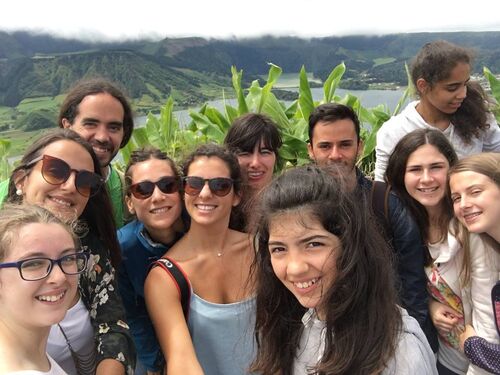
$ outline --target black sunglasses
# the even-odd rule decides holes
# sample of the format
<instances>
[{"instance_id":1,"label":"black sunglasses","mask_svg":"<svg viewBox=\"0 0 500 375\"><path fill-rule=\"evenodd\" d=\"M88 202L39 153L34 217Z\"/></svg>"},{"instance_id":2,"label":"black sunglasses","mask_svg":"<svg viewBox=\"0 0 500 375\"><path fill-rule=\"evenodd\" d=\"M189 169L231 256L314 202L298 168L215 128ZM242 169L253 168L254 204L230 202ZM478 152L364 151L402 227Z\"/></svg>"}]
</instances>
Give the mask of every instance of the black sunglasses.
<instances>
[{"instance_id":1,"label":"black sunglasses","mask_svg":"<svg viewBox=\"0 0 500 375\"><path fill-rule=\"evenodd\" d=\"M200 193L207 182L212 193L220 197L227 196L230 192L234 181L230 178L221 177L206 179L196 176L188 176L183 178L184 186L184 191L186 194L194 196L200 194Z\"/></svg>"},{"instance_id":2,"label":"black sunglasses","mask_svg":"<svg viewBox=\"0 0 500 375\"><path fill-rule=\"evenodd\" d=\"M173 176L165 176L154 182L147 180L131 185L129 189L135 198L140 199L146 199L150 197L153 193L155 189L155 185L163 194L171 194L179 191L179 182L177 178Z\"/></svg>"},{"instance_id":3,"label":"black sunglasses","mask_svg":"<svg viewBox=\"0 0 500 375\"><path fill-rule=\"evenodd\" d=\"M60 185L66 182L70 177L72 172L75 172L75 188L82 196L89 197L94 195L97 193L104 183L104 179L96 173L90 171L84 170L79 171L71 168L66 162L58 158L48 155L43 155L33 160L26 165L27 167L36 163L42 159L42 165L41 172L42 176L46 182L52 185Z\"/></svg>"}]
</instances>

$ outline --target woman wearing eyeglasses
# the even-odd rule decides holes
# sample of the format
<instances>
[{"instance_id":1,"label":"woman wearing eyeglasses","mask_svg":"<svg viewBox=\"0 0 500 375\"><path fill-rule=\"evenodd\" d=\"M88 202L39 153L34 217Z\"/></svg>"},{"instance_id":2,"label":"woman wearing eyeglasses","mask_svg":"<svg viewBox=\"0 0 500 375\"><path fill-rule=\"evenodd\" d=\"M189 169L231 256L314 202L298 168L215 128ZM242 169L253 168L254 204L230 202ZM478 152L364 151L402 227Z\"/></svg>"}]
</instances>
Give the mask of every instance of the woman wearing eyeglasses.
<instances>
[{"instance_id":1,"label":"woman wearing eyeglasses","mask_svg":"<svg viewBox=\"0 0 500 375\"><path fill-rule=\"evenodd\" d=\"M77 294L78 276L86 267L88 256L77 244L77 240L70 227L48 211L37 206L23 205L5 206L0 213L0 374L49 374L53 375L66 374L46 352L47 339L52 324L58 324L64 317L69 307L73 304Z\"/></svg>"},{"instance_id":2,"label":"woman wearing eyeglasses","mask_svg":"<svg viewBox=\"0 0 500 375\"><path fill-rule=\"evenodd\" d=\"M231 212L240 201L240 170L236 156L216 145L202 145L185 162L183 168L184 177L183 182L185 207L191 218L190 230L164 255L163 262L157 262L157 267L152 268L146 280L145 287L146 303L162 350L166 360L166 373L171 374L239 375L246 373L254 354L253 323L255 309L252 284L249 276L253 253L248 235L228 228ZM185 290L179 280L186 280L188 287L187 304Z\"/></svg>"},{"instance_id":3,"label":"woman wearing eyeglasses","mask_svg":"<svg viewBox=\"0 0 500 375\"><path fill-rule=\"evenodd\" d=\"M48 345L48 352L66 372L71 374L86 373L109 374L117 374L132 373L135 363L135 351L128 327L124 321L125 316L114 278L114 269L120 260L120 255L109 197L103 185L99 164L91 146L73 131L64 129L58 129L47 133L34 142L28 149L10 178L8 201L15 203L25 202L43 207L67 222L78 220L78 233L83 247L91 253L88 270L82 274L79 285L79 298L75 300L64 320L59 324L52 327Z\"/></svg>"},{"instance_id":4,"label":"woman wearing eyeglasses","mask_svg":"<svg viewBox=\"0 0 500 375\"><path fill-rule=\"evenodd\" d=\"M134 151L131 156L125 172L126 195L125 199L130 212L136 215L136 219L118 231L118 237L122 252L122 260L118 272L118 283L128 321L138 352L138 359L150 374L161 371L164 365L163 356L156 338L152 324L147 311L144 299L144 284L149 267L151 263L161 257L182 235L180 219L182 208L182 200L179 192L181 183L180 177L174 162L163 152L154 148L145 148Z\"/></svg>"}]
</instances>

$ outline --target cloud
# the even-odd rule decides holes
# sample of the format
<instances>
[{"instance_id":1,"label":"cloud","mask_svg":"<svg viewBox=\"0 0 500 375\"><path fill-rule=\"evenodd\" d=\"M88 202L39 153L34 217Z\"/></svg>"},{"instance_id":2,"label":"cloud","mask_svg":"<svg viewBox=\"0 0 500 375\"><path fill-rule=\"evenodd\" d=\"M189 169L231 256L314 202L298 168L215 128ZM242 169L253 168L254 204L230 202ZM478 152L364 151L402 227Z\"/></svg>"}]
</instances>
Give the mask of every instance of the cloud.
<instances>
[{"instance_id":1,"label":"cloud","mask_svg":"<svg viewBox=\"0 0 500 375\"><path fill-rule=\"evenodd\" d=\"M54 34L65 37L75 37L89 40L112 39L132 39L143 38L160 39L166 37L197 36L226 38L259 36L265 34L311 37L316 36L399 33L405 32L466 31L483 31L500 30L500 1L485 1L468 5L467 9L454 0L421 0L417 3L408 3L392 0L360 0L348 2L336 2L332 0L310 0L306 2L299 2L272 0L254 0L250 1L224 0L159 1L155 0L128 1L106 0L90 0L75 2L56 0L45 2L37 0L5 0L2 5L0 17L0 30L11 31L21 29Z\"/></svg>"}]
</instances>

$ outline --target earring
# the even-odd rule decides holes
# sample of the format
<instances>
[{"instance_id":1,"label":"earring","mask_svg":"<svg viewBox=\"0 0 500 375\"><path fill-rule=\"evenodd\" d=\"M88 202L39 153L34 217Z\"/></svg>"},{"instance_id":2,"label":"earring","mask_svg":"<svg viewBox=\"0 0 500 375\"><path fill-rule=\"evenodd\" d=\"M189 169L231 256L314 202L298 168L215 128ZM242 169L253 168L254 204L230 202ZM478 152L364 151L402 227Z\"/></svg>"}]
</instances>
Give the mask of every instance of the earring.
<instances>
[{"instance_id":1,"label":"earring","mask_svg":"<svg viewBox=\"0 0 500 375\"><path fill-rule=\"evenodd\" d=\"M22 190L19 188L17 188L15 194L18 196L22 196Z\"/></svg>"}]
</instances>

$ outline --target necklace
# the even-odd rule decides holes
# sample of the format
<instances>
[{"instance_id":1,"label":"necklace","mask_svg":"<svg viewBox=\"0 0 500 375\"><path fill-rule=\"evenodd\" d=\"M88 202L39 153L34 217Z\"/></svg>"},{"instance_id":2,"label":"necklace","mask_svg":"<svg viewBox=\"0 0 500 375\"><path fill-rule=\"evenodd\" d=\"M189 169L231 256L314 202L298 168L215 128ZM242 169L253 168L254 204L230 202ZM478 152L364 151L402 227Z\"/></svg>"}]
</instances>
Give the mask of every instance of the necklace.
<instances>
[{"instance_id":1,"label":"necklace","mask_svg":"<svg viewBox=\"0 0 500 375\"><path fill-rule=\"evenodd\" d=\"M222 250L221 250L217 252L217 257L221 257L223 254Z\"/></svg>"}]
</instances>

